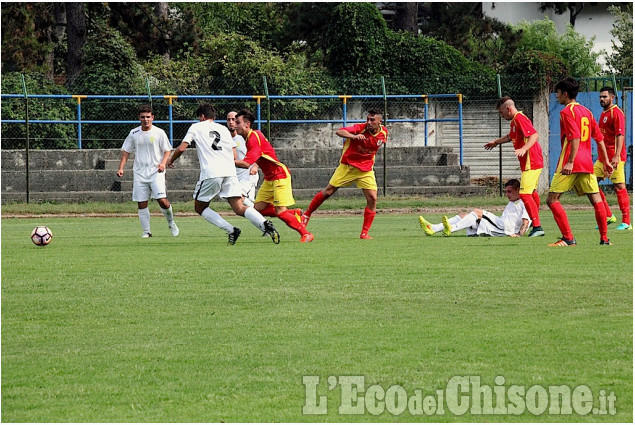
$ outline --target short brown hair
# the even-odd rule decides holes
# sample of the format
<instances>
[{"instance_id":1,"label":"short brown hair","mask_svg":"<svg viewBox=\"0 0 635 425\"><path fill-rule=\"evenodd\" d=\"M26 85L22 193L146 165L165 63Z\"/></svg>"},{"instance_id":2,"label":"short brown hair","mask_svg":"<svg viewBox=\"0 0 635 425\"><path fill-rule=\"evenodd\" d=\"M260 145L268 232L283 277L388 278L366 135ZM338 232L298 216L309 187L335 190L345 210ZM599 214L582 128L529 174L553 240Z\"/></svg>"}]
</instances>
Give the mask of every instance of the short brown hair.
<instances>
[{"instance_id":1,"label":"short brown hair","mask_svg":"<svg viewBox=\"0 0 635 425\"><path fill-rule=\"evenodd\" d=\"M253 125L256 120L254 113L247 109L242 109L237 113L236 118L241 117L241 116L252 125Z\"/></svg>"},{"instance_id":2,"label":"short brown hair","mask_svg":"<svg viewBox=\"0 0 635 425\"><path fill-rule=\"evenodd\" d=\"M505 96L500 98L495 109L497 110L501 108L507 101L512 100L511 97L507 96Z\"/></svg>"},{"instance_id":3,"label":"short brown hair","mask_svg":"<svg viewBox=\"0 0 635 425\"><path fill-rule=\"evenodd\" d=\"M506 182L504 186L507 187L507 186L511 186L517 191L521 190L520 189L520 181L516 179L510 179L510 180Z\"/></svg>"},{"instance_id":4,"label":"short brown hair","mask_svg":"<svg viewBox=\"0 0 635 425\"><path fill-rule=\"evenodd\" d=\"M148 113L148 112L153 115L155 115L151 106L147 104L145 104L140 106L139 105L138 112L139 116L142 113Z\"/></svg>"}]
</instances>

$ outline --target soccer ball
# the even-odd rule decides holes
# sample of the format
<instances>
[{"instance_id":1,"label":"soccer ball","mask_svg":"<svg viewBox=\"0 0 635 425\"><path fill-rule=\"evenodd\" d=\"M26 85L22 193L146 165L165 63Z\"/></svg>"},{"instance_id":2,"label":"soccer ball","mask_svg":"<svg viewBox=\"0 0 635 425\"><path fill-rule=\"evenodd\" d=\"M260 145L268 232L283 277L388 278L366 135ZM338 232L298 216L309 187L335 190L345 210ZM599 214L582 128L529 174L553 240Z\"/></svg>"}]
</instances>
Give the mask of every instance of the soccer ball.
<instances>
[{"instance_id":1,"label":"soccer ball","mask_svg":"<svg viewBox=\"0 0 635 425\"><path fill-rule=\"evenodd\" d=\"M51 241L53 236L51 231L48 227L44 226L38 226L31 232L31 239L34 244L38 246L44 246L48 245Z\"/></svg>"}]
</instances>

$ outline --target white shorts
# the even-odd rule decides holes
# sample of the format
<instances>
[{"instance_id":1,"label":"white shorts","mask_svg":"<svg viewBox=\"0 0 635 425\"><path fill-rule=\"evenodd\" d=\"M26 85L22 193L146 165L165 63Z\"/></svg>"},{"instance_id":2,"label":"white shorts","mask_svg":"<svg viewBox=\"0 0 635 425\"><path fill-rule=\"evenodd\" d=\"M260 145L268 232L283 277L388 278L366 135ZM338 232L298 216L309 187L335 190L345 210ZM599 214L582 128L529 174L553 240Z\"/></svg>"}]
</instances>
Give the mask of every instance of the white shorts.
<instances>
[{"instance_id":1,"label":"white shorts","mask_svg":"<svg viewBox=\"0 0 635 425\"><path fill-rule=\"evenodd\" d=\"M494 214L484 210L481 219L475 232L475 234L479 235L493 236L498 237L507 236L505 232L505 224L503 220L499 217Z\"/></svg>"},{"instance_id":2,"label":"white shorts","mask_svg":"<svg viewBox=\"0 0 635 425\"><path fill-rule=\"evenodd\" d=\"M244 197L254 202L256 191L257 179L256 181L250 180L246 180L248 181L240 181L241 190Z\"/></svg>"},{"instance_id":3,"label":"white shorts","mask_svg":"<svg viewBox=\"0 0 635 425\"><path fill-rule=\"evenodd\" d=\"M161 199L167 197L165 176L165 172L161 173L157 172L150 177L145 179L135 174L133 182L132 200L136 202L144 202L149 200L150 198L155 199Z\"/></svg>"},{"instance_id":4,"label":"white shorts","mask_svg":"<svg viewBox=\"0 0 635 425\"><path fill-rule=\"evenodd\" d=\"M240 185L236 176L230 176L228 177L223 177L211 178L200 181L197 182L193 196L194 199L203 202L210 202L213 198L217 196L224 199L235 197L241 197L242 195Z\"/></svg>"}]
</instances>

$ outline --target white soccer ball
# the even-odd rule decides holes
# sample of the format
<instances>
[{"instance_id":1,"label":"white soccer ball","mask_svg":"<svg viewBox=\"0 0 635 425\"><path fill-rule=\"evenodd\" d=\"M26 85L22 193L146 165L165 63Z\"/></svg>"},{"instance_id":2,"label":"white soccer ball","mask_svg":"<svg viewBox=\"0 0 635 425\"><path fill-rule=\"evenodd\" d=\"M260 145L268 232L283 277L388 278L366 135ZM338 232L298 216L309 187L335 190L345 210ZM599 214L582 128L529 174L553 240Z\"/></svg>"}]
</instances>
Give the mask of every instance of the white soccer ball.
<instances>
[{"instance_id":1,"label":"white soccer ball","mask_svg":"<svg viewBox=\"0 0 635 425\"><path fill-rule=\"evenodd\" d=\"M48 227L44 226L38 226L31 232L31 239L34 244L38 246L44 246L48 245L51 241L53 236L51 231Z\"/></svg>"}]
</instances>

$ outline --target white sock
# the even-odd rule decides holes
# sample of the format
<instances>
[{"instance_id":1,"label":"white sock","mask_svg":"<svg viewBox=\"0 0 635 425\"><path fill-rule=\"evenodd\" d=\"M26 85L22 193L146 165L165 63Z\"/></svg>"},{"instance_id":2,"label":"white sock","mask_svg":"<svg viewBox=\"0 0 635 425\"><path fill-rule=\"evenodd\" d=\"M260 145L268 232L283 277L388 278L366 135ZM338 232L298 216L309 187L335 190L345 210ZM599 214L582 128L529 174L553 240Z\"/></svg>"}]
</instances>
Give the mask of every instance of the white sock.
<instances>
[{"instance_id":1,"label":"white sock","mask_svg":"<svg viewBox=\"0 0 635 425\"><path fill-rule=\"evenodd\" d=\"M478 218L474 212L470 212L470 213L456 223L451 225L451 232L454 232L471 227L476 227Z\"/></svg>"},{"instance_id":2,"label":"white sock","mask_svg":"<svg viewBox=\"0 0 635 425\"><path fill-rule=\"evenodd\" d=\"M173 212L171 204L170 207L167 209L160 208L165 217L169 225L170 225L173 223L174 219Z\"/></svg>"},{"instance_id":3,"label":"white sock","mask_svg":"<svg viewBox=\"0 0 635 425\"><path fill-rule=\"evenodd\" d=\"M248 207L253 207L254 205L254 204L249 198L245 197L243 199L243 204Z\"/></svg>"},{"instance_id":4,"label":"white sock","mask_svg":"<svg viewBox=\"0 0 635 425\"><path fill-rule=\"evenodd\" d=\"M205 220L218 227L222 229L229 234L233 232L235 226L233 226L221 217L218 213L211 209L212 208L207 207L202 213L201 215Z\"/></svg>"},{"instance_id":5,"label":"white sock","mask_svg":"<svg viewBox=\"0 0 635 425\"><path fill-rule=\"evenodd\" d=\"M264 223L266 220L259 212L252 207L248 207L245 211L244 216L255 226L259 229L264 232Z\"/></svg>"},{"instance_id":6,"label":"white sock","mask_svg":"<svg viewBox=\"0 0 635 425\"><path fill-rule=\"evenodd\" d=\"M147 233L151 233L150 230L150 215L149 208L147 207L143 209L138 209L138 213L140 222L143 232Z\"/></svg>"},{"instance_id":7,"label":"white sock","mask_svg":"<svg viewBox=\"0 0 635 425\"><path fill-rule=\"evenodd\" d=\"M435 233L437 232L441 232L444 228L443 223L440 223L436 224L431 224L431 228ZM461 220L460 215L456 215L448 219L448 222L452 225L456 224L457 222Z\"/></svg>"}]
</instances>

